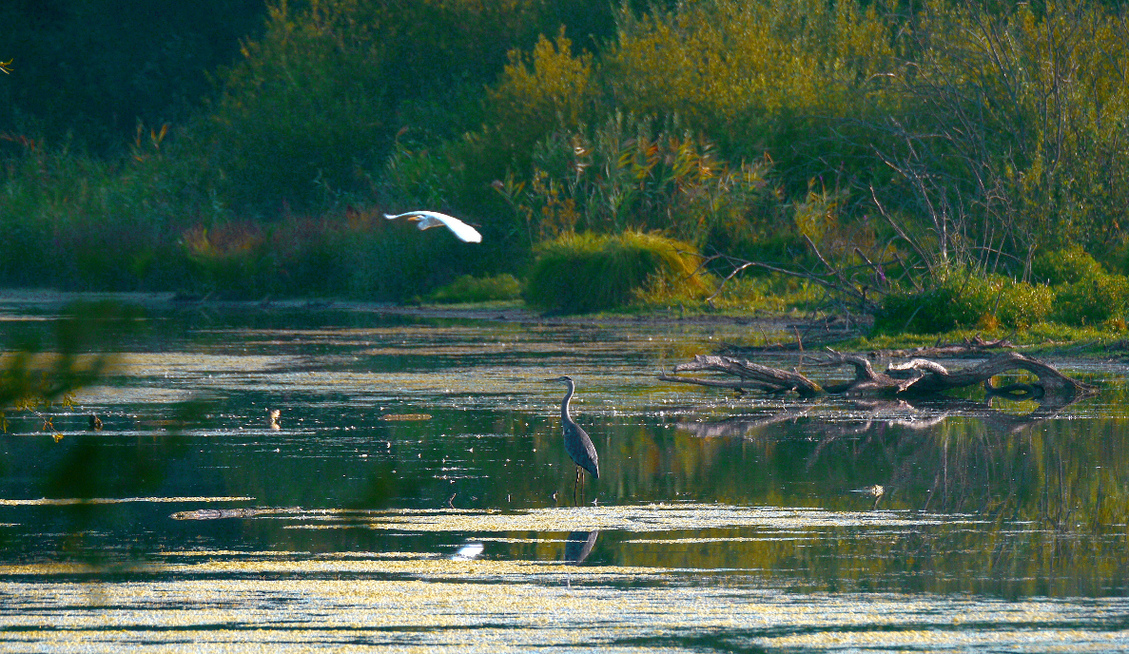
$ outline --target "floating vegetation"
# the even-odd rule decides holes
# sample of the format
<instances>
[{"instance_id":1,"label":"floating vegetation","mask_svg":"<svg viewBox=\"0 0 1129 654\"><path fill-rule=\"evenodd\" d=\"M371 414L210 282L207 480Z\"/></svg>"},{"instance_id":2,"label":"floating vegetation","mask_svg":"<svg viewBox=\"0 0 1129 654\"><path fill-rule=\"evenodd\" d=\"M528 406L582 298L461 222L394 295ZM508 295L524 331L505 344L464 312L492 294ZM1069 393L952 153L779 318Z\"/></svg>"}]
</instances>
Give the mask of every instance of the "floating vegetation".
<instances>
[{"instance_id":1,"label":"floating vegetation","mask_svg":"<svg viewBox=\"0 0 1129 654\"><path fill-rule=\"evenodd\" d=\"M10 649L95 652L130 651L305 651L323 648L348 651L398 643L412 651L455 651L545 648L597 648L610 652L788 649L827 651L912 647L938 651L990 648L1003 651L1113 651L1129 646L1123 623L1129 604L1127 598L1006 601L965 596L929 597L892 593L783 593L750 585L738 587L715 577L679 585L661 584L662 571L621 568L582 568L493 561L308 561L296 563L265 560L234 563L206 562L172 567L156 579L150 569L131 581L79 584L53 580L54 572L29 566L0 569L2 577L24 581L0 581L0 645Z\"/></svg>"},{"instance_id":2,"label":"floating vegetation","mask_svg":"<svg viewBox=\"0 0 1129 654\"><path fill-rule=\"evenodd\" d=\"M50 498L28 499L0 499L0 506L62 506L85 505L99 505L133 503L186 503L241 502L254 501L254 497L236 496L228 497L136 497L114 498L95 497L87 498Z\"/></svg>"},{"instance_id":3,"label":"floating vegetation","mask_svg":"<svg viewBox=\"0 0 1129 654\"><path fill-rule=\"evenodd\" d=\"M693 504L648 504L632 505L534 509L519 511L441 509L427 510L394 510L382 511L282 508L204 509L174 513L171 517L180 520L202 520L267 517L289 519L288 529L365 528L409 533L422 532L479 533L488 532L567 532L597 530L613 530L644 533L749 528L775 532L825 528L860 527L909 529L937 525L971 525L985 522L974 517L897 511L842 512L813 509L781 507L746 507Z\"/></svg>"}]
</instances>

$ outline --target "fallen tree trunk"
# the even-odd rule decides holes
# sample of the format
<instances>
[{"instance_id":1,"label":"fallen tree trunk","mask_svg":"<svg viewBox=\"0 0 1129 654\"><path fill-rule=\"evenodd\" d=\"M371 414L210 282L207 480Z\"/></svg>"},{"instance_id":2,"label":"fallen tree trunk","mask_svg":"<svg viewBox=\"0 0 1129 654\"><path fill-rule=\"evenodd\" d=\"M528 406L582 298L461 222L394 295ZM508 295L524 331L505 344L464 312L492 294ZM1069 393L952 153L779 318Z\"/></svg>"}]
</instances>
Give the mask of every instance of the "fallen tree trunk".
<instances>
[{"instance_id":1,"label":"fallen tree trunk","mask_svg":"<svg viewBox=\"0 0 1129 654\"><path fill-rule=\"evenodd\" d=\"M663 372L659 375L659 380L682 382L715 387L729 388L743 392L750 389L763 390L770 393L777 392L795 391L805 397L822 394L824 390L817 384L798 372L790 372L753 363L745 360L732 357L711 355L697 355L693 361L676 366L674 372L691 372L708 371L721 372L737 376L739 381L722 381L670 376Z\"/></svg>"},{"instance_id":2,"label":"fallen tree trunk","mask_svg":"<svg viewBox=\"0 0 1129 654\"><path fill-rule=\"evenodd\" d=\"M659 380L728 388L740 391L755 389L771 393L797 392L801 397L812 397L826 393L859 396L915 396L939 394L947 390L983 384L989 393L1020 399L1052 397L1063 401L1092 394L1096 391L1094 387L1066 376L1049 364L1016 352L1005 352L975 365L951 371L937 362L919 358L900 364L890 364L885 372L876 372L868 359L860 355L831 351L819 358L807 357L804 362L822 367L851 365L856 373L854 379L844 383L824 386L795 370L789 371L769 367L732 357L700 354L692 361L674 367L674 373L699 372L716 372L736 376L737 380L704 379L663 372L658 376ZM992 377L1011 371L1025 371L1037 376L1037 382L1013 384L1003 387L992 386Z\"/></svg>"}]
</instances>

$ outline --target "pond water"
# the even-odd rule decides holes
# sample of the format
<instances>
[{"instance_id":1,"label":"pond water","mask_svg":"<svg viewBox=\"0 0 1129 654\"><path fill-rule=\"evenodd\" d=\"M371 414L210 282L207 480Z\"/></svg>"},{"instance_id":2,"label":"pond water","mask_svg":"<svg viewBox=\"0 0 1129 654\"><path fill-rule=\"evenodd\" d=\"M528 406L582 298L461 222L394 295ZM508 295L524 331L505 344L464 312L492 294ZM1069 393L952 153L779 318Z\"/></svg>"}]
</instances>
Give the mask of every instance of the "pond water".
<instances>
[{"instance_id":1,"label":"pond water","mask_svg":"<svg viewBox=\"0 0 1129 654\"><path fill-rule=\"evenodd\" d=\"M458 650L596 649L611 651L1129 651L1129 411L1123 362L1052 362L1102 388L1097 396L1064 407L966 397L912 404L747 395L656 381L657 373L697 354L764 340L766 325L678 321L603 323L406 315L375 306L179 304L147 298L133 329L107 340L116 365L65 405L8 413L0 460L0 649L24 651ZM0 294L0 345L8 349L51 332L65 296ZM600 455L600 478L574 490L574 468L563 448L558 414L564 386L544 380L564 373L578 382L571 415L590 433ZM791 368L795 357L757 360ZM90 430L89 414L101 417L103 430Z\"/></svg>"}]
</instances>

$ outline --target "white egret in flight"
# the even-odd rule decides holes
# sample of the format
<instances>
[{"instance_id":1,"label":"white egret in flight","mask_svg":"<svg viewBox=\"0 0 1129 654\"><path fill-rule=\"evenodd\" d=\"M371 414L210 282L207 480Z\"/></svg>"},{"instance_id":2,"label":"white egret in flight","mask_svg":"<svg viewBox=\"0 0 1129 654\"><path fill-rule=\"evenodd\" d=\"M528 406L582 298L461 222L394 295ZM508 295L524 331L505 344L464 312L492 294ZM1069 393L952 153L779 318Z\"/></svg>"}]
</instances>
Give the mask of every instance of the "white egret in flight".
<instances>
[{"instance_id":1,"label":"white egret in flight","mask_svg":"<svg viewBox=\"0 0 1129 654\"><path fill-rule=\"evenodd\" d=\"M475 229L457 218L437 212L422 211L413 211L396 215L384 214L386 219L393 220L400 218L405 218L410 221L416 222L418 229L423 230L438 226L445 226L457 237L463 242L478 243L482 240L481 234Z\"/></svg>"}]
</instances>

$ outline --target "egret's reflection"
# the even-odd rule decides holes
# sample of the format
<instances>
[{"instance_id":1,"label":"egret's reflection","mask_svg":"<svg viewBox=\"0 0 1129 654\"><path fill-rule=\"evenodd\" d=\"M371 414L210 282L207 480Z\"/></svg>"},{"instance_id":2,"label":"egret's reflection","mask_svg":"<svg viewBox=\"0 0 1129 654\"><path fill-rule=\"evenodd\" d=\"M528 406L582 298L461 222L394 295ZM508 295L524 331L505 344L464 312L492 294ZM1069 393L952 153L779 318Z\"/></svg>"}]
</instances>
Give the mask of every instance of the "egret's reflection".
<instances>
[{"instance_id":1,"label":"egret's reflection","mask_svg":"<svg viewBox=\"0 0 1129 654\"><path fill-rule=\"evenodd\" d=\"M468 561L476 559L483 553L484 549L483 543L477 542L469 542L464 544L452 555L451 560L458 561Z\"/></svg>"},{"instance_id":2,"label":"egret's reflection","mask_svg":"<svg viewBox=\"0 0 1129 654\"><path fill-rule=\"evenodd\" d=\"M879 502L886 494L888 489L881 485L874 485L865 488L849 490L850 492L855 493L868 495L874 497L874 503L871 509L877 509Z\"/></svg>"}]
</instances>

